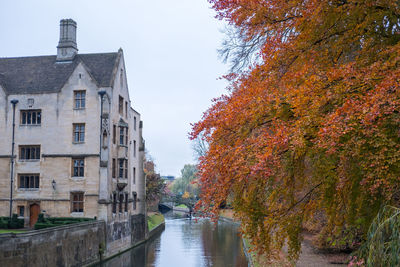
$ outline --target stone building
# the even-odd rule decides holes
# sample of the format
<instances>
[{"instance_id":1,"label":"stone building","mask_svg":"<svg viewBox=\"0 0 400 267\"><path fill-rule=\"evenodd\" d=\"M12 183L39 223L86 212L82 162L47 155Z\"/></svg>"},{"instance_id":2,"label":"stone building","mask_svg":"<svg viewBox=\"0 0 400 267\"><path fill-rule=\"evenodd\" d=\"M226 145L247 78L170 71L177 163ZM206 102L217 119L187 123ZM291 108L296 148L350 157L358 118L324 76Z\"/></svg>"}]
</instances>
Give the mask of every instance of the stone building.
<instances>
[{"instance_id":1,"label":"stone building","mask_svg":"<svg viewBox=\"0 0 400 267\"><path fill-rule=\"evenodd\" d=\"M13 111L11 100L19 100L15 107L15 151L13 170L13 192L12 211L25 219L26 224L31 226L36 222L39 212L54 217L95 217L106 221L108 226L107 230L109 250L113 250L113 242L124 238L127 244L131 241L131 226L136 217L141 217L135 221L144 224L145 206L145 185L143 169L144 143L142 136L142 124L139 113L132 108L129 94L123 53L122 49L115 53L79 54L76 41L77 23L71 19L60 21L60 38L57 48L57 55L10 58L0 58L0 216L9 216L10 199ZM121 245L117 241L115 250Z\"/></svg>"}]
</instances>

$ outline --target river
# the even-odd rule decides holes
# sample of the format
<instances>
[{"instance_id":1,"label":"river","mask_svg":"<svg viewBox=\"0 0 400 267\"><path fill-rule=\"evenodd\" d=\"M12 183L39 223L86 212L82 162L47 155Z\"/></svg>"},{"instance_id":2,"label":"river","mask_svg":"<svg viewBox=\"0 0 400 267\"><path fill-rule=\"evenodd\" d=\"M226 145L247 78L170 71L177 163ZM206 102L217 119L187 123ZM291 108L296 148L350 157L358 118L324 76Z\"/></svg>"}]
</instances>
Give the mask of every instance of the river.
<instances>
[{"instance_id":1,"label":"river","mask_svg":"<svg viewBox=\"0 0 400 267\"><path fill-rule=\"evenodd\" d=\"M178 213L170 212L165 214L165 230L158 236L147 242L103 263L101 266L106 267L126 266L143 267L228 267L247 267L248 265L246 257L244 253L242 241L239 235L237 226L229 222L220 221L215 225L207 219L190 220Z\"/></svg>"}]
</instances>

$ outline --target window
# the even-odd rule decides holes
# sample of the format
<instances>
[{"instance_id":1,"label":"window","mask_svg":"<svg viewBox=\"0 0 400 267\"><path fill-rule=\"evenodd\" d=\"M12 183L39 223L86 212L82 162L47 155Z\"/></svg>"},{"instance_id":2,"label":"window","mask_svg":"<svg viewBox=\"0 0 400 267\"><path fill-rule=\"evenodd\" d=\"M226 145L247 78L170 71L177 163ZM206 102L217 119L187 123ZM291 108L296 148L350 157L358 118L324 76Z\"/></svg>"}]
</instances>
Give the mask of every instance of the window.
<instances>
[{"instance_id":1,"label":"window","mask_svg":"<svg viewBox=\"0 0 400 267\"><path fill-rule=\"evenodd\" d=\"M119 159L119 173L118 177L120 178L124 178L127 179L127 169L128 161L125 159Z\"/></svg>"},{"instance_id":2,"label":"window","mask_svg":"<svg viewBox=\"0 0 400 267\"><path fill-rule=\"evenodd\" d=\"M125 101L125 115L126 119L128 116L128 103L129 102Z\"/></svg>"},{"instance_id":3,"label":"window","mask_svg":"<svg viewBox=\"0 0 400 267\"><path fill-rule=\"evenodd\" d=\"M116 193L113 193L113 203L112 201L113 205L112 207L112 211L115 215L116 211L116 202L117 200Z\"/></svg>"},{"instance_id":4,"label":"window","mask_svg":"<svg viewBox=\"0 0 400 267\"><path fill-rule=\"evenodd\" d=\"M128 145L128 128L126 128L125 132L126 130L125 139L125 145Z\"/></svg>"},{"instance_id":5,"label":"window","mask_svg":"<svg viewBox=\"0 0 400 267\"><path fill-rule=\"evenodd\" d=\"M136 184L136 169L134 166L133 171L133 184Z\"/></svg>"},{"instance_id":6,"label":"window","mask_svg":"<svg viewBox=\"0 0 400 267\"><path fill-rule=\"evenodd\" d=\"M120 129L120 135L119 144L122 145L127 146L128 144L128 128L126 127L121 126L119 127Z\"/></svg>"},{"instance_id":7,"label":"window","mask_svg":"<svg viewBox=\"0 0 400 267\"><path fill-rule=\"evenodd\" d=\"M133 152L133 156L136 157L136 140L134 140Z\"/></svg>"},{"instance_id":8,"label":"window","mask_svg":"<svg viewBox=\"0 0 400 267\"><path fill-rule=\"evenodd\" d=\"M40 146L38 145L29 145L25 146L19 146L19 156L20 160L39 160L40 158Z\"/></svg>"},{"instance_id":9,"label":"window","mask_svg":"<svg viewBox=\"0 0 400 267\"><path fill-rule=\"evenodd\" d=\"M119 144L122 145L126 145L124 144L125 138L125 128L123 127L119 127L120 129L120 140Z\"/></svg>"},{"instance_id":10,"label":"window","mask_svg":"<svg viewBox=\"0 0 400 267\"><path fill-rule=\"evenodd\" d=\"M125 212L128 212L128 193L125 193Z\"/></svg>"},{"instance_id":11,"label":"window","mask_svg":"<svg viewBox=\"0 0 400 267\"><path fill-rule=\"evenodd\" d=\"M19 177L19 183L18 187L21 189L39 189L39 174L20 174Z\"/></svg>"},{"instance_id":12,"label":"window","mask_svg":"<svg viewBox=\"0 0 400 267\"><path fill-rule=\"evenodd\" d=\"M24 213L25 207L23 206L18 206L18 216L20 217L24 217Z\"/></svg>"},{"instance_id":13,"label":"window","mask_svg":"<svg viewBox=\"0 0 400 267\"><path fill-rule=\"evenodd\" d=\"M80 192L78 193L71 193L71 212L83 212L84 206L84 193Z\"/></svg>"},{"instance_id":14,"label":"window","mask_svg":"<svg viewBox=\"0 0 400 267\"><path fill-rule=\"evenodd\" d=\"M119 213L121 213L124 211L122 209L123 205L124 195L121 193L120 192L119 199Z\"/></svg>"},{"instance_id":15,"label":"window","mask_svg":"<svg viewBox=\"0 0 400 267\"><path fill-rule=\"evenodd\" d=\"M137 193L135 192L133 192L133 210L136 210L137 203L136 205L137 201Z\"/></svg>"},{"instance_id":16,"label":"window","mask_svg":"<svg viewBox=\"0 0 400 267\"><path fill-rule=\"evenodd\" d=\"M74 91L74 108L77 109L84 109L85 107L85 105L86 91L82 90L78 91Z\"/></svg>"},{"instance_id":17,"label":"window","mask_svg":"<svg viewBox=\"0 0 400 267\"><path fill-rule=\"evenodd\" d=\"M119 96L119 111L120 115L123 115L123 110L124 100L122 96Z\"/></svg>"},{"instance_id":18,"label":"window","mask_svg":"<svg viewBox=\"0 0 400 267\"><path fill-rule=\"evenodd\" d=\"M73 127L74 143L80 143L84 142L85 136L85 124L73 124Z\"/></svg>"},{"instance_id":19,"label":"window","mask_svg":"<svg viewBox=\"0 0 400 267\"><path fill-rule=\"evenodd\" d=\"M72 176L75 177L84 177L84 159L82 158L73 158L72 161Z\"/></svg>"},{"instance_id":20,"label":"window","mask_svg":"<svg viewBox=\"0 0 400 267\"><path fill-rule=\"evenodd\" d=\"M112 178L116 178L116 159L113 158L112 161Z\"/></svg>"},{"instance_id":21,"label":"window","mask_svg":"<svg viewBox=\"0 0 400 267\"><path fill-rule=\"evenodd\" d=\"M134 120L134 129L136 132L136 128L137 120L135 115Z\"/></svg>"},{"instance_id":22,"label":"window","mask_svg":"<svg viewBox=\"0 0 400 267\"><path fill-rule=\"evenodd\" d=\"M41 110L21 110L21 122L20 120L21 125L40 125L41 123Z\"/></svg>"},{"instance_id":23,"label":"window","mask_svg":"<svg viewBox=\"0 0 400 267\"><path fill-rule=\"evenodd\" d=\"M113 128L113 144L116 144L116 126L114 123Z\"/></svg>"}]
</instances>

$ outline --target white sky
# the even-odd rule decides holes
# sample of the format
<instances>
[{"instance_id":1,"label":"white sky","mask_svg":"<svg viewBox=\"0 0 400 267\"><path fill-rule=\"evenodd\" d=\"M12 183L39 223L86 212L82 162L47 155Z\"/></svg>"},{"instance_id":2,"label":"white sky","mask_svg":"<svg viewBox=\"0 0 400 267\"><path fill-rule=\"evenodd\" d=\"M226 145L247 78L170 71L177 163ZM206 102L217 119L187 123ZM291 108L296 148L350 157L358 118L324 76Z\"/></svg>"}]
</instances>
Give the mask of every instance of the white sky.
<instances>
[{"instance_id":1,"label":"white sky","mask_svg":"<svg viewBox=\"0 0 400 267\"><path fill-rule=\"evenodd\" d=\"M121 46L124 51L131 100L135 109L141 113L144 124L144 136L147 148L154 159L158 170L163 175L179 175L184 164L194 162L193 151L187 136L191 128L189 124L199 120L204 112L211 104L211 99L225 92L226 83L217 78L227 73L228 67L219 61L217 51L224 37L220 31L225 26L214 17L214 12L206 0L78 0L61 1L55 0L16 0L12 1L0 0L0 57L11 57L45 55L54 55L58 44L60 19L71 18L78 23L77 40L79 53L116 52Z\"/></svg>"}]
</instances>

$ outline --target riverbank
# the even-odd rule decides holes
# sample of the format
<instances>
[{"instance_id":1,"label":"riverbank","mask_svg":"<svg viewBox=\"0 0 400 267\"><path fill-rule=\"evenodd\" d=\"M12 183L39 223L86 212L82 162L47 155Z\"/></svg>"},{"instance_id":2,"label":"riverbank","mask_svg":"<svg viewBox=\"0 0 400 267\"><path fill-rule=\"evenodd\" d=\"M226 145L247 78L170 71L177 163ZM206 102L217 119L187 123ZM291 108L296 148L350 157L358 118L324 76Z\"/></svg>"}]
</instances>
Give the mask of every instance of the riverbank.
<instances>
[{"instance_id":1,"label":"riverbank","mask_svg":"<svg viewBox=\"0 0 400 267\"><path fill-rule=\"evenodd\" d=\"M148 213L147 220L148 227L148 231L150 232L158 226L165 223L165 219L163 215L161 213L155 212L150 212L152 213Z\"/></svg>"},{"instance_id":2,"label":"riverbank","mask_svg":"<svg viewBox=\"0 0 400 267\"><path fill-rule=\"evenodd\" d=\"M286 256L284 251L281 252L277 260L275 260L272 262L262 255L258 255L257 251L252 251L252 247L249 241L245 238L243 238L243 243L246 255L249 259L250 266L255 267L261 267L266 266L277 267L296 266L300 267L319 266L347 266L345 263L347 259L348 255L343 253L323 253L317 249L313 247L312 243L313 237L311 234L305 233L303 234L304 239L302 243L302 249L298 261L294 264L287 260ZM232 221L230 222L241 224L236 219L235 221L233 214L233 210L229 209L224 209L226 210L221 210L220 215L221 219Z\"/></svg>"}]
</instances>

